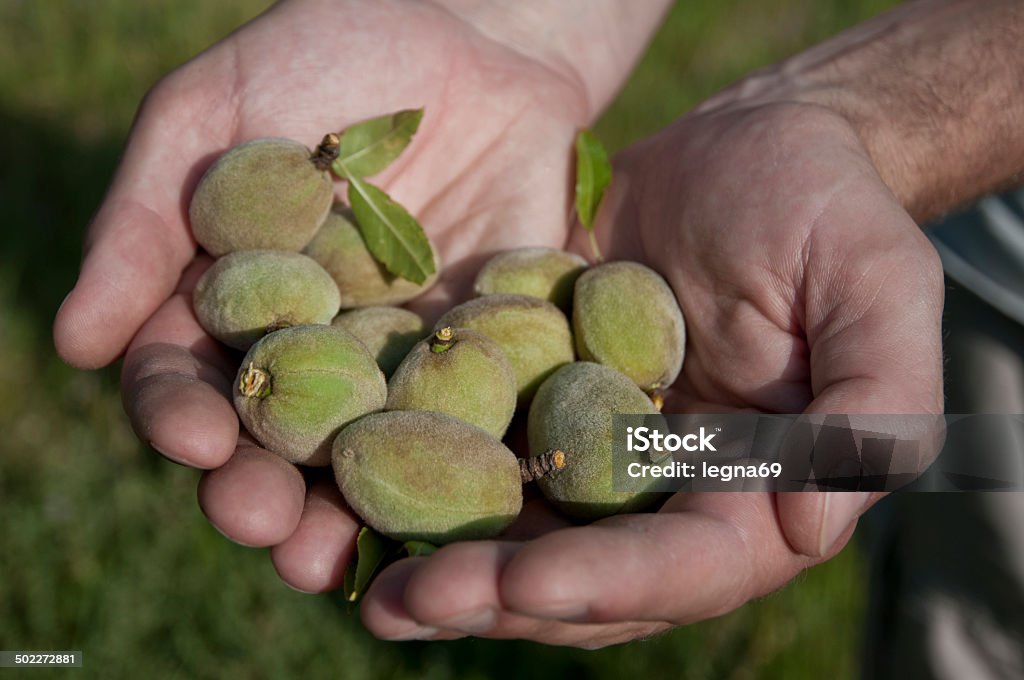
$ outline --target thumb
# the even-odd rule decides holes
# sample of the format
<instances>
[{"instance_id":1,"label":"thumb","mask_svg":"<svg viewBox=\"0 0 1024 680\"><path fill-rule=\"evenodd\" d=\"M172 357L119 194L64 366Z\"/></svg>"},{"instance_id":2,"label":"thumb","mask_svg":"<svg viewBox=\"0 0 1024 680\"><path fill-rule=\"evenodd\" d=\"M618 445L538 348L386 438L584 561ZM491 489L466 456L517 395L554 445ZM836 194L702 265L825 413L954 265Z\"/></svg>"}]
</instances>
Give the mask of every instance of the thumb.
<instances>
[{"instance_id":1,"label":"thumb","mask_svg":"<svg viewBox=\"0 0 1024 680\"><path fill-rule=\"evenodd\" d=\"M910 219L897 205L893 210L862 218L891 226L889 234L904 232L899 239L855 236L845 238L843 259L827 254L816 262L808 262L806 315L814 397L806 412L821 414L891 414L904 416L883 418L852 415L850 421L872 423L865 430L873 431L882 422L884 431L919 444L912 456L898 455L872 474L920 472L936 453L943 406L941 328L943 277L937 255ZM777 500L778 518L791 548L802 554L819 557L831 551L837 542L848 536L860 515L884 494L876 491L860 491L779 493ZM850 234L864 234L853 225L846 225Z\"/></svg>"},{"instance_id":2,"label":"thumb","mask_svg":"<svg viewBox=\"0 0 1024 680\"><path fill-rule=\"evenodd\" d=\"M149 94L141 107L112 184L86 235L85 254L76 284L57 312L52 335L58 355L65 361L79 368L98 368L117 359L141 325L172 294L183 270L195 255L195 246L186 219L188 196L218 145L192 135L180 139L181 131L195 129L191 115L180 102L189 100L176 93L166 81Z\"/></svg>"}]
</instances>

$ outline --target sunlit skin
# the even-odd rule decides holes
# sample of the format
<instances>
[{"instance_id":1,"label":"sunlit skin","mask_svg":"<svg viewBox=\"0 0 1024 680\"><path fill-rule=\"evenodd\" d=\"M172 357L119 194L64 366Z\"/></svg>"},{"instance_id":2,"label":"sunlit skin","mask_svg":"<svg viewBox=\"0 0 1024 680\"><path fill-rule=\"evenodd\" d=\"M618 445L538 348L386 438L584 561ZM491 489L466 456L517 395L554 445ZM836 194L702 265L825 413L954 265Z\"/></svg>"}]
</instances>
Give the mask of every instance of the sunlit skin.
<instances>
[{"instance_id":1,"label":"sunlit skin","mask_svg":"<svg viewBox=\"0 0 1024 680\"><path fill-rule=\"evenodd\" d=\"M494 251L537 244L589 253L587 237L570 222L572 141L577 129L590 123L626 72L597 87L544 60L513 50L431 4L369 3L355 14L313 0L284 3L169 76L146 98L113 185L89 230L80 280L57 316L54 339L62 358L83 368L105 365L124 353L122 388L125 406L138 436L171 460L207 471L198 486L202 511L226 537L248 546L270 546L274 565L284 582L303 591L339 588L359 524L328 477L307 477L240 434L229 397L239 361L203 332L191 311L190 289L211 260L197 253L186 222L188 197L200 174L222 150L252 137L284 135L313 146L325 132L385 112L423 106L427 110L419 134L400 160L375 180L420 218L446 265L439 284L414 307L430 319L467 296L474 272ZM617 157L615 179L595 229L606 258L643 261L667 278L687 318L687 356L681 378L666 393L665 411L757 410L921 413L941 411L941 268L921 233L881 179L846 121L820 107L800 104L750 104L738 93L700 109ZM386 568L365 596L360 615L368 630L385 639L450 638L470 634L593 648L649 635L677 625L722 614L774 589L841 550L872 498L851 494L710 494L674 495L655 513L615 517L574 528L535 498L503 540L452 544L427 557L406 559ZM353 40L324 44L323 25L351 21Z\"/></svg>"}]
</instances>

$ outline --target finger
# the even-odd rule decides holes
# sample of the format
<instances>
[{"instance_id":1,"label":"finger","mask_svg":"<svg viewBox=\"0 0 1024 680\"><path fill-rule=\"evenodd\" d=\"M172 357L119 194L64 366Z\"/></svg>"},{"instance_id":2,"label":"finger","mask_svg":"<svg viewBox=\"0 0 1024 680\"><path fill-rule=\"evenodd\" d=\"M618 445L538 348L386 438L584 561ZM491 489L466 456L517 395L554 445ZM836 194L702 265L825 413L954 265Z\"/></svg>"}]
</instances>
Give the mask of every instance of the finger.
<instances>
[{"instance_id":1,"label":"finger","mask_svg":"<svg viewBox=\"0 0 1024 680\"><path fill-rule=\"evenodd\" d=\"M531 616L575 622L637 621L687 623L720 615L781 586L814 561L791 551L778 526L770 493L723 493L681 494L670 499L659 513L618 516L587 526L550 533L526 545L506 566L500 582L501 600L509 610Z\"/></svg>"},{"instance_id":2,"label":"finger","mask_svg":"<svg viewBox=\"0 0 1024 680\"><path fill-rule=\"evenodd\" d=\"M225 465L204 473L198 488L198 498L201 509L214 527L232 541L251 547L265 547L282 543L292 535L298 526L304 506L305 482L297 468L274 454L258 447L243 438L239 443L239 448Z\"/></svg>"},{"instance_id":3,"label":"finger","mask_svg":"<svg viewBox=\"0 0 1024 680\"><path fill-rule=\"evenodd\" d=\"M191 308L190 295L178 294L166 301L142 329L126 355L121 378L121 390L125 409L138 436L171 460L187 465L207 469L221 466L234 452L239 429L238 420L228 396L235 369L235 360L229 355L199 327Z\"/></svg>"},{"instance_id":4,"label":"finger","mask_svg":"<svg viewBox=\"0 0 1024 680\"><path fill-rule=\"evenodd\" d=\"M886 224L906 237L897 242L875 233L848 237L834 247L838 252L823 255L808 264L806 320L814 398L808 409L809 413L930 414L942 412L942 372L941 319L944 286L942 268L936 252L900 207L887 204L873 209L859 208L863 220Z\"/></svg>"},{"instance_id":5,"label":"finger","mask_svg":"<svg viewBox=\"0 0 1024 680\"><path fill-rule=\"evenodd\" d=\"M780 526L793 549L805 555L818 556L826 554L841 540L851 534L860 516L884 494L855 491L813 492L789 492L779 493L777 502Z\"/></svg>"},{"instance_id":6,"label":"finger","mask_svg":"<svg viewBox=\"0 0 1024 680\"><path fill-rule=\"evenodd\" d=\"M522 543L485 541L452 544L442 548L420 564L408 577L404 589L402 602L406 615L424 625L440 629L455 629L469 634L523 637L540 632L538 627L550 627L548 622L540 622L526 617L504 614L498 597L497 582L503 567L521 547Z\"/></svg>"},{"instance_id":7,"label":"finger","mask_svg":"<svg viewBox=\"0 0 1024 680\"><path fill-rule=\"evenodd\" d=\"M196 132L215 128L208 119L198 126L192 119L199 104L195 96L177 92L173 77L152 91L140 109L124 154L111 186L88 231L84 258L77 283L57 312L54 327L54 341L58 354L68 363L83 368L95 368L109 363L120 355L141 325L173 291L181 273L196 251L187 222L187 197L218 144Z\"/></svg>"},{"instance_id":8,"label":"finger","mask_svg":"<svg viewBox=\"0 0 1024 680\"><path fill-rule=\"evenodd\" d=\"M838 200L841 214L855 214L867 223L882 224L907 236L895 245L887 235L879 236L876 229L864 234L844 223L850 232L841 239L843 255L826 255L809 264L806 314L814 395L808 413L873 414L937 414L943 412L941 325L943 298L942 267L934 250L903 210L892 202L859 200L854 196ZM792 547L805 555L820 555L827 552L879 495L865 492L822 493L787 493L779 496L779 520ZM858 201L855 210L841 203L848 200ZM818 251L828 253L826 244Z\"/></svg>"},{"instance_id":9,"label":"finger","mask_svg":"<svg viewBox=\"0 0 1024 680\"><path fill-rule=\"evenodd\" d=\"M271 549L271 559L280 577L291 587L304 592L323 592L339 588L343 584L345 571L355 552L355 540L361 524L344 502L334 480L323 479L315 483L308 492L298 525L293 533L285 540Z\"/></svg>"},{"instance_id":10,"label":"finger","mask_svg":"<svg viewBox=\"0 0 1024 680\"><path fill-rule=\"evenodd\" d=\"M415 557L401 560L389 566L377 576L364 596L360 608L361 620L368 630L378 638L392 641L415 640L425 640L444 633L434 626L422 625L408 615L402 602L407 580L426 557Z\"/></svg>"},{"instance_id":11,"label":"finger","mask_svg":"<svg viewBox=\"0 0 1024 680\"><path fill-rule=\"evenodd\" d=\"M510 612L500 602L498 588L502 570L521 548L522 543L479 541L448 545L426 559L404 560L380 575L365 597L363 619L368 628L378 636L390 639L412 639L406 636L415 634L420 639L439 639L442 634L449 636L459 632L494 639L526 639L552 644L594 648L650 635L669 627L666 623L620 622L613 624L574 624L539 619Z\"/></svg>"}]
</instances>

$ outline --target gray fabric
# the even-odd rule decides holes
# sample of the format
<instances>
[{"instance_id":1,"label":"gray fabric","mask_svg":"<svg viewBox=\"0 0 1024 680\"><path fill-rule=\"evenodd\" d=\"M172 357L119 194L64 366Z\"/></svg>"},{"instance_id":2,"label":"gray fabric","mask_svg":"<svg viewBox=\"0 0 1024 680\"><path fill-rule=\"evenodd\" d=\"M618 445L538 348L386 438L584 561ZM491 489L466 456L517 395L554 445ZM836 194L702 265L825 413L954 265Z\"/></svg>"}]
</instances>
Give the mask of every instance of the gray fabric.
<instances>
[{"instance_id":1,"label":"gray fabric","mask_svg":"<svg viewBox=\"0 0 1024 680\"><path fill-rule=\"evenodd\" d=\"M896 493L868 512L863 524L871 558L871 594L863 671L864 678L982 680L1024 677L1024 493ZM953 282L948 287L944 321L948 413L1024 413L1024 326ZM1003 301L1016 304L1010 294Z\"/></svg>"},{"instance_id":2,"label":"gray fabric","mask_svg":"<svg viewBox=\"0 0 1024 680\"><path fill-rule=\"evenodd\" d=\"M970 210L950 217L928 229L928 234L940 255L947 275L1009 317L1024 325L1024 189L1001 196L986 198Z\"/></svg>"},{"instance_id":3,"label":"gray fabric","mask_svg":"<svg viewBox=\"0 0 1024 680\"><path fill-rule=\"evenodd\" d=\"M1024 678L1024 493L908 493L889 496L865 517L864 532L872 559L871 592L863 674L866 679L981 679ZM987 198L971 209L931 227L928 232L941 257L948 279L944 324L946 413L1024 413L1024 194L1024 189L1004 196ZM1017 450L1024 465L1024 443L1006 439L1008 450ZM986 452L963 450L958 455L982 455Z\"/></svg>"}]
</instances>

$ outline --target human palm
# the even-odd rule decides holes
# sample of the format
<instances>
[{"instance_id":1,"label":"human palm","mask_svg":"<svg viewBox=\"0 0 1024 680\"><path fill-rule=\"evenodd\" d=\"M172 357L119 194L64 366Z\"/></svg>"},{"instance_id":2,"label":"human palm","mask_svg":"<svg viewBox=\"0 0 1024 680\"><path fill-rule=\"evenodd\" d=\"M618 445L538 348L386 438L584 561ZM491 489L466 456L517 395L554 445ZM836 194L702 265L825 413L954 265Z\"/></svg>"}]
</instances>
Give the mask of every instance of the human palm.
<instances>
[{"instance_id":1,"label":"human palm","mask_svg":"<svg viewBox=\"0 0 1024 680\"><path fill-rule=\"evenodd\" d=\"M189 196L203 171L226 148L253 137L286 136L314 146L323 135L363 119L406 108L425 107L425 116L416 138L399 160L374 180L421 219L445 266L438 284L416 304L429 317L463 296L472 272L494 251L518 245L563 246L566 240L571 147L576 129L594 115L582 86L562 65L553 66L494 40L433 3L351 2L345 3L293 0L283 3L166 77L144 101L114 182L89 231L80 279L57 315L54 333L58 351L68 362L88 368L107 364L124 352L122 390L125 406L138 436L173 461L215 471L200 484L200 502L211 521L230 538L248 545L277 545L292 539L275 558L284 578L297 587L316 591L337 586L356 525L330 482L313 473L306 476L254 445L240 430L229 397L238 359L211 339L197 323L191 309L191 288L211 259L196 251L187 220ZM316 541L314 556L302 553L303 537L322 529L330 538Z\"/></svg>"}]
</instances>

